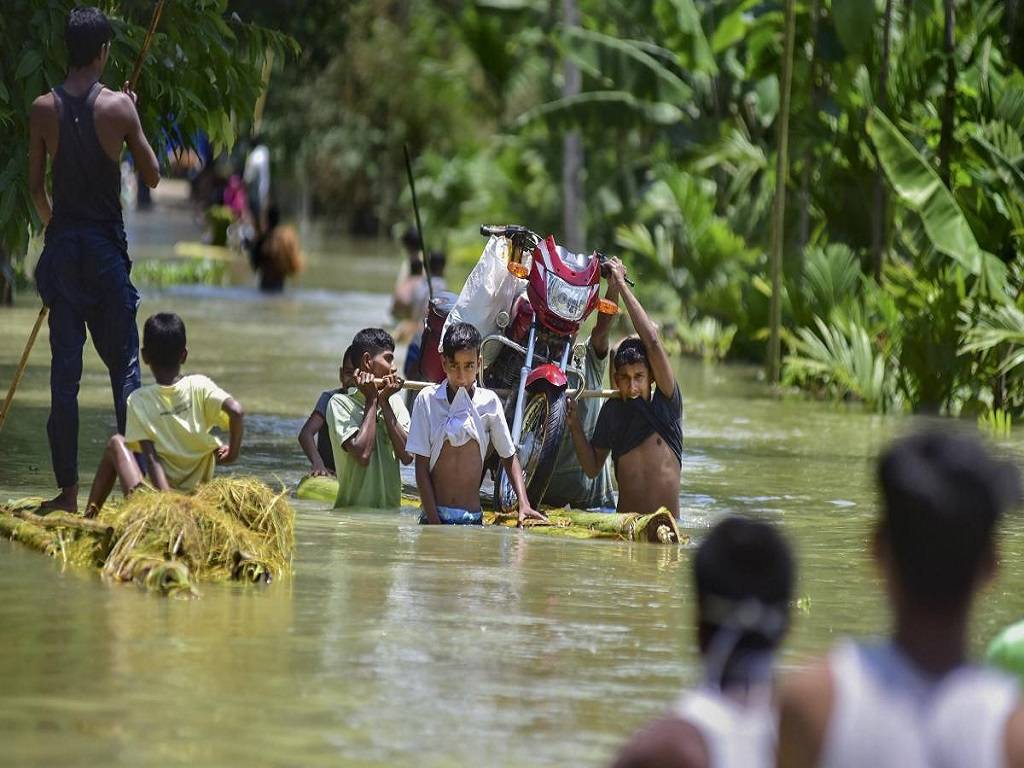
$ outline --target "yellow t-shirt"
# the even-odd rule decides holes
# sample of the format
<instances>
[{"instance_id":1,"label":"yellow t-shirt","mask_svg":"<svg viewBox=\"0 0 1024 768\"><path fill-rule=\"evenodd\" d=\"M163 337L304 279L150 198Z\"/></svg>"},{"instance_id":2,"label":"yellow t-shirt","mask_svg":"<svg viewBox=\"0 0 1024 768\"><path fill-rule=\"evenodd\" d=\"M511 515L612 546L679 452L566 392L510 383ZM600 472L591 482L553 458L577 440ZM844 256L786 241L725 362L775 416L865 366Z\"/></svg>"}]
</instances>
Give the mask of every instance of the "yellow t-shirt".
<instances>
[{"instance_id":1,"label":"yellow t-shirt","mask_svg":"<svg viewBox=\"0 0 1024 768\"><path fill-rule=\"evenodd\" d=\"M125 440L130 450L141 451L141 441L152 441L171 487L183 491L189 491L212 478L216 462L214 453L222 442L209 431L215 427L227 430L229 423L228 415L220 408L230 395L204 375L188 375L171 385L155 384L144 386L128 396Z\"/></svg>"}]
</instances>

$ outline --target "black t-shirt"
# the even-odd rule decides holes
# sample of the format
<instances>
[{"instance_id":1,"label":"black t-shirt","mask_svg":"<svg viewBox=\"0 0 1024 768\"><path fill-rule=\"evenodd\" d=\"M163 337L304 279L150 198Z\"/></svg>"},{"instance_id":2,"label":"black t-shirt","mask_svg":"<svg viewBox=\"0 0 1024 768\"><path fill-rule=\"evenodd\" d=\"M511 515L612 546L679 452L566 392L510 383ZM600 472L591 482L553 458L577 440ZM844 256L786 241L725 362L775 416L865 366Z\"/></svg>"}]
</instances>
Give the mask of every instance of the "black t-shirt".
<instances>
[{"instance_id":1,"label":"black t-shirt","mask_svg":"<svg viewBox=\"0 0 1024 768\"><path fill-rule=\"evenodd\" d=\"M625 400L618 398L608 400L601 409L592 439L593 447L605 450L610 449L613 462L617 463L621 456L637 447L654 433L659 434L673 452L681 465L683 441L682 424L682 396L677 382L671 398L666 397L656 387L650 400L637 399Z\"/></svg>"}]
</instances>

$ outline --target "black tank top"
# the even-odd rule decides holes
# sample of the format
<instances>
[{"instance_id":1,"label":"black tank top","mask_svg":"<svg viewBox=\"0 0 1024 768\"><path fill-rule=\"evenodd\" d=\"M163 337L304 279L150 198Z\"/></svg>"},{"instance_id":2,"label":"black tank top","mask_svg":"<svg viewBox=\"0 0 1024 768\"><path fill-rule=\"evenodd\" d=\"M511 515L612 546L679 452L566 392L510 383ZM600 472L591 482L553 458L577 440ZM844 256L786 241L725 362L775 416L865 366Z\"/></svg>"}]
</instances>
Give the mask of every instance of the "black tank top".
<instances>
[{"instance_id":1,"label":"black tank top","mask_svg":"<svg viewBox=\"0 0 1024 768\"><path fill-rule=\"evenodd\" d=\"M69 95L61 85L53 90L57 102L59 118L59 135L57 152L53 164L53 214L51 226L63 227L94 223L122 223L122 213L120 201L121 181L119 163L109 157L99 142L94 123L94 103L104 86L97 81L83 97Z\"/></svg>"}]
</instances>

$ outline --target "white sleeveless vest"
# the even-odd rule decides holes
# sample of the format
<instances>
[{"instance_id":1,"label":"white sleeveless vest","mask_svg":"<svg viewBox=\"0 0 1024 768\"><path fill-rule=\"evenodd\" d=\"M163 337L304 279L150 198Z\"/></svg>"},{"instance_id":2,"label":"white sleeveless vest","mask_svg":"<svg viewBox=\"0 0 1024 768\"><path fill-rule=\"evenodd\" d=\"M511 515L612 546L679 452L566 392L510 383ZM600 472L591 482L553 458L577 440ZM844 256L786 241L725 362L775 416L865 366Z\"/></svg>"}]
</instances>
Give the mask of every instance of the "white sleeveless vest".
<instances>
[{"instance_id":1,"label":"white sleeveless vest","mask_svg":"<svg viewBox=\"0 0 1024 768\"><path fill-rule=\"evenodd\" d=\"M769 696L749 702L739 702L709 687L702 687L683 694L673 709L675 715L696 727L703 737L709 754L711 768L772 768L775 763L775 753L777 734L776 721Z\"/></svg>"},{"instance_id":2,"label":"white sleeveless vest","mask_svg":"<svg viewBox=\"0 0 1024 768\"><path fill-rule=\"evenodd\" d=\"M837 647L828 657L834 688L832 713L823 747L821 765L826 768L999 768L1005 764L1005 731L1008 718L1019 702L1016 681L997 672L966 664L936 680L917 669L908 658L892 645L869 647L847 642Z\"/></svg>"}]
</instances>

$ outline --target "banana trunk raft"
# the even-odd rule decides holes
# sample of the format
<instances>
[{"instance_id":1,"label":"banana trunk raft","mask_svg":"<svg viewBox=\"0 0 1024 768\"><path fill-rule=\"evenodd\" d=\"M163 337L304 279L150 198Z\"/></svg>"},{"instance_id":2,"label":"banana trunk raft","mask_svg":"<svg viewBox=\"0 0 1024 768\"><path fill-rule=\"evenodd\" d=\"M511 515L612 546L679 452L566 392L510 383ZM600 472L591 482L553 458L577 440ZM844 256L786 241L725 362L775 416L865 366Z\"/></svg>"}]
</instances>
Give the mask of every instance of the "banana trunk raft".
<instances>
[{"instance_id":1,"label":"banana trunk raft","mask_svg":"<svg viewBox=\"0 0 1024 768\"><path fill-rule=\"evenodd\" d=\"M108 503L97 519L89 520L76 515L56 512L43 517L36 515L40 499L26 499L0 505L0 534L73 565L92 568L113 581L133 581L160 593L193 596L198 595L197 582L238 580L264 583L290 574L294 542L294 513L284 493L277 493L255 478L232 477L215 479L191 495L141 488L120 503Z\"/></svg>"},{"instance_id":2,"label":"banana trunk raft","mask_svg":"<svg viewBox=\"0 0 1024 768\"><path fill-rule=\"evenodd\" d=\"M671 513L663 508L652 514L588 512L566 508L546 509L545 513L550 517L548 522L530 520L525 522L525 527L538 533L580 539L610 539L667 544L685 543L686 537L681 535L676 521ZM306 500L333 503L337 495L338 483L334 477L317 477L307 476L299 484L295 493L297 498ZM484 511L484 524L516 527L516 517L500 515L492 511ZM403 493L403 504L419 507L419 499L412 494Z\"/></svg>"}]
</instances>

